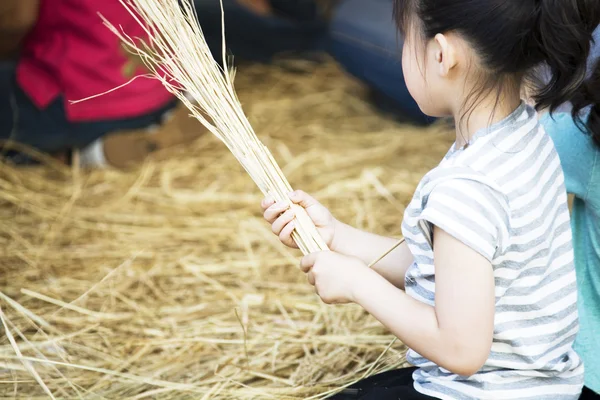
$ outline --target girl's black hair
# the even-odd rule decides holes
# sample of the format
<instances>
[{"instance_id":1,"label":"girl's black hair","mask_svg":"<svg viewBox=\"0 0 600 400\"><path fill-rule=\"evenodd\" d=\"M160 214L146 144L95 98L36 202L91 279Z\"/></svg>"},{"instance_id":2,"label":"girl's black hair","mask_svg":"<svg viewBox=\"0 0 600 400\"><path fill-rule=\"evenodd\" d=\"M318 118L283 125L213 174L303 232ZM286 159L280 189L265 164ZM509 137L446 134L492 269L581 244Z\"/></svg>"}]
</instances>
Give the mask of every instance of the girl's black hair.
<instances>
[{"instance_id":1,"label":"girl's black hair","mask_svg":"<svg viewBox=\"0 0 600 400\"><path fill-rule=\"evenodd\" d=\"M530 75L540 66L550 71L550 79L538 85L533 97L539 109L548 107L552 113L562 104L572 101L574 106L573 115L581 123L581 111L589 105L593 105L587 125L596 142L600 146L600 63L590 79L586 82L588 56L590 52L595 28L600 24L600 0L395 0L394 17L399 28L403 33L412 24L420 30L425 39L431 39L438 33L456 32L469 42L479 56L487 72L481 79L481 91L498 89L499 83L509 81L519 83Z\"/></svg>"}]
</instances>

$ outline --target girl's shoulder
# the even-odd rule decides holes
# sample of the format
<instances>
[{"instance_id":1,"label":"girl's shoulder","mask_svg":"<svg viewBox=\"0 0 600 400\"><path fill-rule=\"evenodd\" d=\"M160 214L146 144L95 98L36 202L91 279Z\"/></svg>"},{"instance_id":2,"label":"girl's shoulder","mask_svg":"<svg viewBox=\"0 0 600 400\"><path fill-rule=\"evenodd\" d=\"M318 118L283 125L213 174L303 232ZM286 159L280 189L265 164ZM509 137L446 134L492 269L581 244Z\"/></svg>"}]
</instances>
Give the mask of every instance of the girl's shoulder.
<instances>
[{"instance_id":1,"label":"girl's shoulder","mask_svg":"<svg viewBox=\"0 0 600 400\"><path fill-rule=\"evenodd\" d=\"M594 144L592 137L586 131L584 126L582 126L575 121L570 113L564 112L551 114L545 114L540 117L540 121L545 130L550 135L560 155L573 152L579 155L589 155L594 156L600 153L600 148ZM583 122L586 122L584 118Z\"/></svg>"},{"instance_id":2,"label":"girl's shoulder","mask_svg":"<svg viewBox=\"0 0 600 400\"><path fill-rule=\"evenodd\" d=\"M424 193L429 193L437 186L450 183L458 180L463 181L465 180L482 184L500 191L502 190L497 184L494 179L486 174L482 171L476 169L469 165L460 164L446 165L441 165L431 170L424 176L419 185L419 190Z\"/></svg>"},{"instance_id":3,"label":"girl's shoulder","mask_svg":"<svg viewBox=\"0 0 600 400\"><path fill-rule=\"evenodd\" d=\"M481 172L464 165L442 165L429 172L420 183L411 202L404 213L403 232L409 244L433 247L433 226L437 226L471 248L491 262L500 254L505 251L510 241L511 209L507 196L493 179Z\"/></svg>"}]
</instances>

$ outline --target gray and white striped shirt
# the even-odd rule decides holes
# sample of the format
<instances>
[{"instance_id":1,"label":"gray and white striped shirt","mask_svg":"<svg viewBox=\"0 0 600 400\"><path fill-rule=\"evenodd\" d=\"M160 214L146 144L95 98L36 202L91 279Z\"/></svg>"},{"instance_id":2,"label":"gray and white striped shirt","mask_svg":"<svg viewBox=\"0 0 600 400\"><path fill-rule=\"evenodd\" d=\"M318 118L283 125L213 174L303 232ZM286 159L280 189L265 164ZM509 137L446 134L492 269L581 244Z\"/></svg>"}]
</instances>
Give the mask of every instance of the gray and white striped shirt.
<instances>
[{"instance_id":1,"label":"gray and white striped shirt","mask_svg":"<svg viewBox=\"0 0 600 400\"><path fill-rule=\"evenodd\" d=\"M576 281L567 197L560 162L552 141L539 123L535 110L523 104L505 120L477 133L467 148L462 150L451 149L440 165L423 177L405 214L402 229L415 261L406 274L406 293L429 306L435 304L435 274L432 235L434 225L444 230L488 259L493 267L495 279L495 326L491 353L483 368L472 377L461 377L443 369L411 350L407 355L409 362L420 368L414 374L416 390L439 399L577 399L583 384L583 365L572 347L578 328Z\"/></svg>"}]
</instances>

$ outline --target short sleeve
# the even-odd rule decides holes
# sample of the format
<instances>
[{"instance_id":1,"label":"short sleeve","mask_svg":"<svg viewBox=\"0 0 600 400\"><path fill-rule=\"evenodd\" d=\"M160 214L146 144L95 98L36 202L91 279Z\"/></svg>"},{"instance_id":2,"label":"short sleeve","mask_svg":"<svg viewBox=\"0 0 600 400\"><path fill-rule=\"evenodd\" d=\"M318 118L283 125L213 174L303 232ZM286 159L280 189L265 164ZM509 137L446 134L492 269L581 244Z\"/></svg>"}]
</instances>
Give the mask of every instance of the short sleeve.
<instances>
[{"instance_id":1,"label":"short sleeve","mask_svg":"<svg viewBox=\"0 0 600 400\"><path fill-rule=\"evenodd\" d=\"M510 227L510 209L505 196L491 186L479 181L467 179L452 179L435 186L426 199L420 218L420 224L424 230L428 230L427 234L432 235L434 225L443 230L481 255L491 262L498 255L504 252L508 246Z\"/></svg>"}]
</instances>

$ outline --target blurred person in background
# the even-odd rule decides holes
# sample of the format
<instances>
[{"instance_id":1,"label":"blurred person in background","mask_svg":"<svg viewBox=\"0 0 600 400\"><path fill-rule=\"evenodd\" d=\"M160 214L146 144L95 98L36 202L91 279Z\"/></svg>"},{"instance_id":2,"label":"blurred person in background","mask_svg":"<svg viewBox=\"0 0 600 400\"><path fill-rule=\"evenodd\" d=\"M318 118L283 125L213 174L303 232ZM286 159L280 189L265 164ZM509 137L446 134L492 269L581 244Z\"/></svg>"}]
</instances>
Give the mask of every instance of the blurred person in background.
<instances>
[{"instance_id":1,"label":"blurred person in background","mask_svg":"<svg viewBox=\"0 0 600 400\"><path fill-rule=\"evenodd\" d=\"M392 0L223 0L225 15L225 31L228 50L237 59L265 62L282 53L293 52L304 58L320 53L329 53L349 73L363 82L371 89L372 101L383 110L392 112L401 119L422 124L432 123L433 119L424 115L408 93L400 66L402 39L396 32L391 13ZM194 0L201 26L216 59L221 60L221 9L220 0Z\"/></svg>"},{"instance_id":2,"label":"blurred person in background","mask_svg":"<svg viewBox=\"0 0 600 400\"><path fill-rule=\"evenodd\" d=\"M400 67L402 40L395 29L391 13L392 0L223 0L225 15L225 30L228 50L237 58L254 61L267 62L280 53L293 51L304 57L319 52L328 52L350 74L365 83L371 90L373 103L386 111L390 111L402 119L421 124L430 123L434 120L423 114L406 89L402 71ZM210 47L218 61L221 57L221 11L220 0L195 0L199 20Z\"/></svg>"},{"instance_id":3,"label":"blurred person in background","mask_svg":"<svg viewBox=\"0 0 600 400\"><path fill-rule=\"evenodd\" d=\"M152 152L195 139L201 131L199 123L192 129L185 129L178 118L169 118L170 112L176 110L177 102L158 80L139 78L118 90L78 104L69 102L102 93L124 84L145 71L140 61L124 50L117 37L104 26L98 14L121 26L132 36L145 37L144 32L117 0L96 1L88 0L4 0L0 9L0 32L4 36L2 54L13 58L14 62L5 63L1 71L0 110L0 140L16 142L54 156L68 163L72 149L80 150L83 165L125 167L132 163L141 161ZM16 163L27 163L31 161L27 155L9 149L2 152Z\"/></svg>"}]
</instances>

